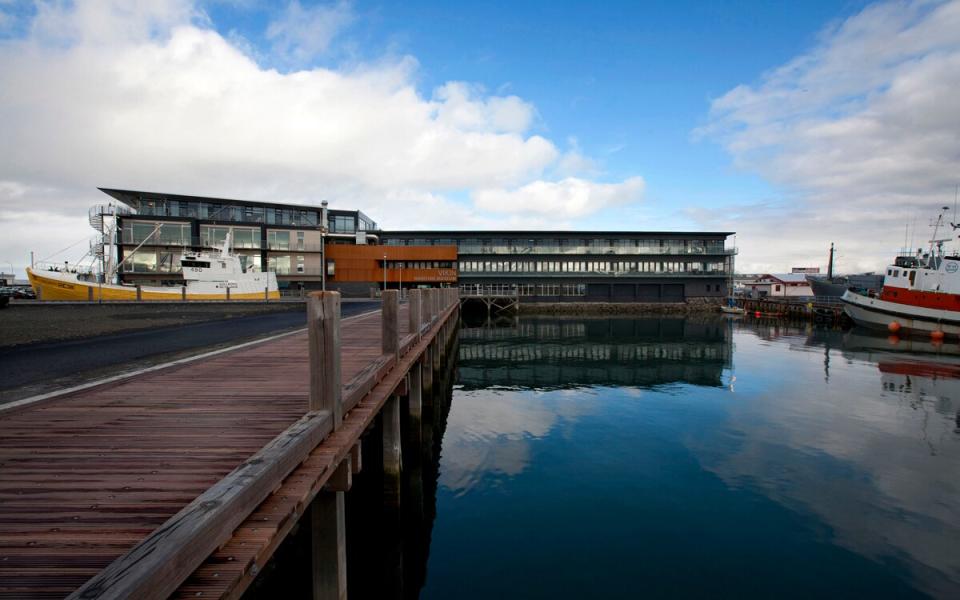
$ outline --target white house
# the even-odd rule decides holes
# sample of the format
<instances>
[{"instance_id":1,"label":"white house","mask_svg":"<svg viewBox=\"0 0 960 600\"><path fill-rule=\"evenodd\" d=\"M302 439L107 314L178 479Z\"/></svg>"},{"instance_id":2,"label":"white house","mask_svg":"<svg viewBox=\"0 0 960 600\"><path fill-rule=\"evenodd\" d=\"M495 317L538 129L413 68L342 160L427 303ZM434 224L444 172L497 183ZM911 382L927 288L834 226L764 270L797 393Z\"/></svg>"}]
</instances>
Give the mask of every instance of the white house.
<instances>
[{"instance_id":1,"label":"white house","mask_svg":"<svg viewBox=\"0 0 960 600\"><path fill-rule=\"evenodd\" d=\"M812 297L814 293L804 273L790 273L788 274L763 274L745 285L746 292L751 297Z\"/></svg>"}]
</instances>

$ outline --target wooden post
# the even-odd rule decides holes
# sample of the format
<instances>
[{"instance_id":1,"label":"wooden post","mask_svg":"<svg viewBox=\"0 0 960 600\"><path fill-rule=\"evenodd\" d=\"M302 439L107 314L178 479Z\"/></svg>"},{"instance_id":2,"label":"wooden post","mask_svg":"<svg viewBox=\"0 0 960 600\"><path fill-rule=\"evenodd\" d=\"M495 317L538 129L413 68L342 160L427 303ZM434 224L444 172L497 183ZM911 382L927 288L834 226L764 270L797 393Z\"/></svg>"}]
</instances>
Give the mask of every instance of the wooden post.
<instances>
[{"instance_id":1,"label":"wooden post","mask_svg":"<svg viewBox=\"0 0 960 600\"><path fill-rule=\"evenodd\" d=\"M265 301L269 301L269 287L265 287L264 290L264 299Z\"/></svg>"},{"instance_id":2,"label":"wooden post","mask_svg":"<svg viewBox=\"0 0 960 600\"><path fill-rule=\"evenodd\" d=\"M419 434L422 417L422 369L418 363L415 363L409 374L409 382L408 399L410 422L410 428L414 438L418 438Z\"/></svg>"},{"instance_id":3,"label":"wooden post","mask_svg":"<svg viewBox=\"0 0 960 600\"><path fill-rule=\"evenodd\" d=\"M385 506L400 506L400 491L401 485L400 481L402 465L401 446L400 399L397 395L391 395L382 409L383 431L383 462L384 478L383 482L384 502Z\"/></svg>"},{"instance_id":4,"label":"wooden post","mask_svg":"<svg viewBox=\"0 0 960 600\"><path fill-rule=\"evenodd\" d=\"M397 290L385 290L383 293L382 308L382 353L396 355L399 349L398 296Z\"/></svg>"},{"instance_id":5,"label":"wooden post","mask_svg":"<svg viewBox=\"0 0 960 600\"><path fill-rule=\"evenodd\" d=\"M411 289L408 294L408 304L409 332L415 335L418 341L420 338L420 330L422 322L421 311L421 290L415 289Z\"/></svg>"},{"instance_id":6,"label":"wooden post","mask_svg":"<svg viewBox=\"0 0 960 600\"><path fill-rule=\"evenodd\" d=\"M333 416L334 430L341 424L343 416L341 388L340 349L340 294L336 292L316 292L307 297L307 313L310 377L309 410L329 410ZM349 487L347 483L338 487L333 486L318 493L311 506L312 532L313 600L344 600L347 596L345 529L345 500L342 488ZM351 468L349 459L340 467L349 472ZM343 474L349 482L349 473Z\"/></svg>"},{"instance_id":7,"label":"wooden post","mask_svg":"<svg viewBox=\"0 0 960 600\"><path fill-rule=\"evenodd\" d=\"M181 300L186 302L187 298L187 289L185 285L181 287Z\"/></svg>"},{"instance_id":8,"label":"wooden post","mask_svg":"<svg viewBox=\"0 0 960 600\"><path fill-rule=\"evenodd\" d=\"M42 301L42 288L38 287L35 291L36 295L36 300L38 301Z\"/></svg>"},{"instance_id":9,"label":"wooden post","mask_svg":"<svg viewBox=\"0 0 960 600\"><path fill-rule=\"evenodd\" d=\"M313 600L346 600L347 590L345 528L345 503L344 492L321 490L311 504Z\"/></svg>"},{"instance_id":10,"label":"wooden post","mask_svg":"<svg viewBox=\"0 0 960 600\"><path fill-rule=\"evenodd\" d=\"M230 287L226 287L226 299L228 302L231 298L231 292Z\"/></svg>"},{"instance_id":11,"label":"wooden post","mask_svg":"<svg viewBox=\"0 0 960 600\"><path fill-rule=\"evenodd\" d=\"M140 284L136 284L136 300L138 301L142 301L142 289Z\"/></svg>"},{"instance_id":12,"label":"wooden post","mask_svg":"<svg viewBox=\"0 0 960 600\"><path fill-rule=\"evenodd\" d=\"M314 292L307 298L307 312L310 378L309 410L329 410L334 417L334 428L339 427L343 416L341 389L340 345L340 319L341 311L339 292Z\"/></svg>"},{"instance_id":13,"label":"wooden post","mask_svg":"<svg viewBox=\"0 0 960 600\"><path fill-rule=\"evenodd\" d=\"M88 302L92 302L94 299L94 291L93 287L87 287L88 293Z\"/></svg>"}]
</instances>

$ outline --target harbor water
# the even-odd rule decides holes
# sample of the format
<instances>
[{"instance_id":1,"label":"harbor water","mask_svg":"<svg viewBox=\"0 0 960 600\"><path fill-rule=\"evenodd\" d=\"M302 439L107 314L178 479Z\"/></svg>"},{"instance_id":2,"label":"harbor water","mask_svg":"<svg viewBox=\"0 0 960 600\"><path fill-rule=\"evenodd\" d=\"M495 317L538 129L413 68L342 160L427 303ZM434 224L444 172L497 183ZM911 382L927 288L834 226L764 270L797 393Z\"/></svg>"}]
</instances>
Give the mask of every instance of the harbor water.
<instances>
[{"instance_id":1,"label":"harbor water","mask_svg":"<svg viewBox=\"0 0 960 600\"><path fill-rule=\"evenodd\" d=\"M705 317L678 318L520 318L500 325L461 329L457 375L441 445L432 523L424 566L404 566L418 572L417 588L404 594L423 598L852 597L893 598L960 597L960 351L957 346L900 341L860 333Z\"/></svg>"}]
</instances>

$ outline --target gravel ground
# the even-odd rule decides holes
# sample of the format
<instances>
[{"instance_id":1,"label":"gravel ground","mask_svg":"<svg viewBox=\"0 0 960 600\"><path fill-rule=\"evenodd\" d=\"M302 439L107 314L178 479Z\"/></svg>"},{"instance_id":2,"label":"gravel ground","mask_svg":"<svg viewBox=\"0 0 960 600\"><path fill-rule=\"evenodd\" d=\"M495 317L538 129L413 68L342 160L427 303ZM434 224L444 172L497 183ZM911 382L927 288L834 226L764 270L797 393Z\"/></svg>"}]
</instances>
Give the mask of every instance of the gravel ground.
<instances>
[{"instance_id":1,"label":"gravel ground","mask_svg":"<svg viewBox=\"0 0 960 600\"><path fill-rule=\"evenodd\" d=\"M180 325L259 314L295 311L302 312L306 309L303 303L266 303L196 304L132 304L128 305L68 304L57 305L53 304L35 305L20 303L11 303L9 307L0 311L0 348L32 343L70 340L108 334Z\"/></svg>"}]
</instances>

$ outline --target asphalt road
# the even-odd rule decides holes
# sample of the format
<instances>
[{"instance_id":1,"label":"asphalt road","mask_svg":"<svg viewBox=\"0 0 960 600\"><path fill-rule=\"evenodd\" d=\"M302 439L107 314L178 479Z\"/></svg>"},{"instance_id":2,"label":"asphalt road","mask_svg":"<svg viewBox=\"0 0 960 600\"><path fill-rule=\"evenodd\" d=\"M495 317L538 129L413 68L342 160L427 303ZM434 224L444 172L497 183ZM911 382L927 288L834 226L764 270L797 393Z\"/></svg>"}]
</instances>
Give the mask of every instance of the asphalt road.
<instances>
[{"instance_id":1,"label":"asphalt road","mask_svg":"<svg viewBox=\"0 0 960 600\"><path fill-rule=\"evenodd\" d=\"M254 315L132 332L106 335L70 341L32 344L0 349L0 403L79 384L86 381L169 360L305 326L305 313L297 311ZM379 308L379 302L352 302L342 304L342 316L348 316Z\"/></svg>"}]
</instances>

